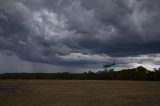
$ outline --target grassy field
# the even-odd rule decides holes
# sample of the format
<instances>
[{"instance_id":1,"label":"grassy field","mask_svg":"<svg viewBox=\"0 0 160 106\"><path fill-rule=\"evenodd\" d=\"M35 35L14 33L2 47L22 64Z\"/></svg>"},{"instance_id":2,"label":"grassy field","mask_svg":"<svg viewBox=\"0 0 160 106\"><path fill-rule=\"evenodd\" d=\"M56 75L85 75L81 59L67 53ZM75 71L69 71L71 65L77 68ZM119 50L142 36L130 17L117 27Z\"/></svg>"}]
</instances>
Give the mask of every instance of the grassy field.
<instances>
[{"instance_id":1,"label":"grassy field","mask_svg":"<svg viewBox=\"0 0 160 106\"><path fill-rule=\"evenodd\" d=\"M160 82L158 81L152 82L154 81L100 81L78 80L0 80L0 106L160 106Z\"/></svg>"}]
</instances>

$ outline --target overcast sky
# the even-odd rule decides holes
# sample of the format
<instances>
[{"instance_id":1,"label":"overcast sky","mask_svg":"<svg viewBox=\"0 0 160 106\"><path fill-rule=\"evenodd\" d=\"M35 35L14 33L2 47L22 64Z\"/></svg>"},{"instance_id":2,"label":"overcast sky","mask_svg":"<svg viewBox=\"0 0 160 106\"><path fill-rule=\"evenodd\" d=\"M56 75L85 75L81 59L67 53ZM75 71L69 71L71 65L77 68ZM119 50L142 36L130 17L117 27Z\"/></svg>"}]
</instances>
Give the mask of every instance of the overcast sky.
<instances>
[{"instance_id":1,"label":"overcast sky","mask_svg":"<svg viewBox=\"0 0 160 106\"><path fill-rule=\"evenodd\" d=\"M115 59L116 63L115 69L126 68L132 68L141 65L151 70L155 67L159 68L160 62L160 0L0 0L0 73L9 72L60 72L65 71L78 72L91 70L96 71L102 70L102 66L105 64L112 63Z\"/></svg>"}]
</instances>

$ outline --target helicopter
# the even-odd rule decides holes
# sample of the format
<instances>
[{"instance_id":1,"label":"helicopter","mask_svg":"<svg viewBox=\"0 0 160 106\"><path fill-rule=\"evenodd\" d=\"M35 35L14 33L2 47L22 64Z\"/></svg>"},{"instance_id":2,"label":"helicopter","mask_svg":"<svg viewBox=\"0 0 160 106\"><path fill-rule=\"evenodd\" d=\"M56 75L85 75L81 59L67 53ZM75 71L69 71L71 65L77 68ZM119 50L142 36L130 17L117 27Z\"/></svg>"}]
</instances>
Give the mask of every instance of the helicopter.
<instances>
[{"instance_id":1,"label":"helicopter","mask_svg":"<svg viewBox=\"0 0 160 106\"><path fill-rule=\"evenodd\" d=\"M113 63L104 65L103 68L106 69L110 67L115 65L116 64L115 61L115 59Z\"/></svg>"}]
</instances>

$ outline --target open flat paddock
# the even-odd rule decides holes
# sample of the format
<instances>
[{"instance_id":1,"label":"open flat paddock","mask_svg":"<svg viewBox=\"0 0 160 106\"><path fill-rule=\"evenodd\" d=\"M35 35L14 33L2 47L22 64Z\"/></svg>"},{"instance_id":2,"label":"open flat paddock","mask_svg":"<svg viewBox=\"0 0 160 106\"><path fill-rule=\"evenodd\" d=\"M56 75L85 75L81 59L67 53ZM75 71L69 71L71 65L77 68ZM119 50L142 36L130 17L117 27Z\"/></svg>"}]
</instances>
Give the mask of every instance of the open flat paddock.
<instances>
[{"instance_id":1,"label":"open flat paddock","mask_svg":"<svg viewBox=\"0 0 160 106\"><path fill-rule=\"evenodd\" d=\"M93 80L0 80L0 106L160 106L160 81L125 81Z\"/></svg>"}]
</instances>

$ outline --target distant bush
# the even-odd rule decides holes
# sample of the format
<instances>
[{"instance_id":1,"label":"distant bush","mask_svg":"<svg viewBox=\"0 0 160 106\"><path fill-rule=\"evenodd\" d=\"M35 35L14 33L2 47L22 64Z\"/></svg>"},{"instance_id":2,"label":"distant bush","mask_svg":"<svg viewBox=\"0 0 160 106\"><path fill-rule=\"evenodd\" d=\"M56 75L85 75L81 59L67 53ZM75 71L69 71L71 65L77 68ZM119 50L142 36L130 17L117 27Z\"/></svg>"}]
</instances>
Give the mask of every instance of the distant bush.
<instances>
[{"instance_id":1,"label":"distant bush","mask_svg":"<svg viewBox=\"0 0 160 106\"><path fill-rule=\"evenodd\" d=\"M95 72L90 72L92 71L81 73L71 73L67 72L57 73L8 73L0 74L0 79L53 79L76 80L160 80L160 67L157 71L157 69L154 69L154 71L150 71L145 68L141 66L138 66L140 67L129 69L125 69L118 71L114 71L113 69L101 71Z\"/></svg>"}]
</instances>

